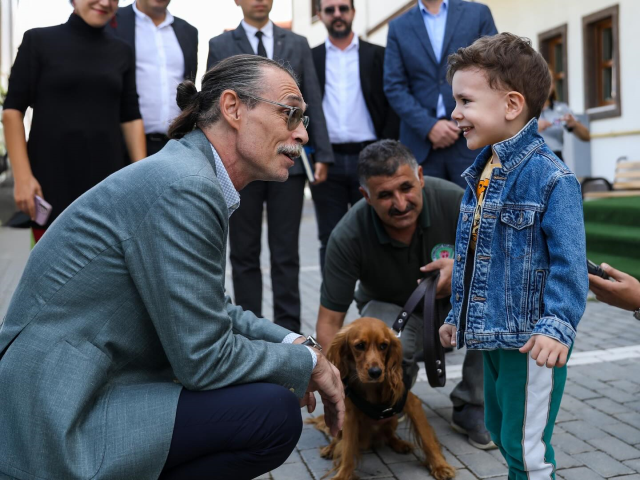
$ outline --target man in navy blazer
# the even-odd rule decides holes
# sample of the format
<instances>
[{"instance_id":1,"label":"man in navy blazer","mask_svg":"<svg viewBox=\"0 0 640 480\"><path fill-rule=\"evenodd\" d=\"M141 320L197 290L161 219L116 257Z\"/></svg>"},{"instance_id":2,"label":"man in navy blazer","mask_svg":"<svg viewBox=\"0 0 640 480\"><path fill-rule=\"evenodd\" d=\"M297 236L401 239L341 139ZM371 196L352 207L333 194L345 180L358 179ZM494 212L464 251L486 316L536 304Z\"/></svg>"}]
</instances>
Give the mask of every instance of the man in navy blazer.
<instances>
[{"instance_id":1,"label":"man in navy blazer","mask_svg":"<svg viewBox=\"0 0 640 480\"><path fill-rule=\"evenodd\" d=\"M390 22L385 59L384 90L391 105L401 118L400 141L410 148L423 169L425 175L447 179L465 187L461 174L474 160L477 152L469 150L455 123L451 121L451 114L455 106L451 87L446 80L447 57L459 48L468 46L480 37L498 33L490 11L486 5L460 0L419 0L418 5L397 19Z\"/></svg>"},{"instance_id":2,"label":"man in navy blazer","mask_svg":"<svg viewBox=\"0 0 640 480\"><path fill-rule=\"evenodd\" d=\"M136 80L141 114L144 122L148 156L155 154L168 142L167 131L172 120L179 114L180 110L176 103L176 88L184 79L195 80L197 69L198 30L184 20L173 16L167 9L171 0L136 0L133 4L118 9L114 24L109 26L115 34L132 47L136 61Z\"/></svg>"}]
</instances>

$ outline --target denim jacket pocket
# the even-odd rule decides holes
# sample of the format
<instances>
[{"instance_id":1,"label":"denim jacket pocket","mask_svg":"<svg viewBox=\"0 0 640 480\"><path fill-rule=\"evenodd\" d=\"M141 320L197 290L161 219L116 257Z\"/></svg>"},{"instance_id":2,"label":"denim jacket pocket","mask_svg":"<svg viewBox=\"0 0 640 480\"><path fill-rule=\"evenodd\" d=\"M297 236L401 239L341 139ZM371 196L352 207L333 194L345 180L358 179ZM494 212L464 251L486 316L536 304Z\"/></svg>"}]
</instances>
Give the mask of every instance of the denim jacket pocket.
<instances>
[{"instance_id":1,"label":"denim jacket pocket","mask_svg":"<svg viewBox=\"0 0 640 480\"><path fill-rule=\"evenodd\" d=\"M530 322L529 324L531 331L540 318L544 316L544 292L547 275L547 271L539 269L534 271L530 301L529 311L530 313Z\"/></svg>"},{"instance_id":2,"label":"denim jacket pocket","mask_svg":"<svg viewBox=\"0 0 640 480\"><path fill-rule=\"evenodd\" d=\"M532 235L532 228L528 228L534 224L535 214L534 210L529 210L514 208L507 208L502 211L500 215L502 226L502 245L507 257L517 260L522 259L530 253L533 240ZM517 266L511 263L512 267Z\"/></svg>"},{"instance_id":3,"label":"denim jacket pocket","mask_svg":"<svg viewBox=\"0 0 640 480\"><path fill-rule=\"evenodd\" d=\"M506 224L518 230L521 230L527 227L532 225L534 221L535 212L533 210L529 210L509 208L510 209L504 209L501 213L501 221Z\"/></svg>"}]
</instances>

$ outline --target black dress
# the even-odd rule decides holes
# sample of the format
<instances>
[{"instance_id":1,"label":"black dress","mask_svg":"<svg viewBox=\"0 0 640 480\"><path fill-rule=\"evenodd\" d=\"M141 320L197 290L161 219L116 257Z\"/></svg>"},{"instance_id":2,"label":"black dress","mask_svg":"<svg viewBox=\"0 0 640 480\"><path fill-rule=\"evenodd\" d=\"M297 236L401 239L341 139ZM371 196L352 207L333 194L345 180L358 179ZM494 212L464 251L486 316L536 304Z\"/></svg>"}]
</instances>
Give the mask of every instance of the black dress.
<instances>
[{"instance_id":1,"label":"black dress","mask_svg":"<svg viewBox=\"0 0 640 480\"><path fill-rule=\"evenodd\" d=\"M53 27L33 29L26 32L12 68L4 109L15 109L24 113L29 106L33 107L33 120L28 142L28 154L34 176L41 185L44 197L53 207L49 223L78 197L111 174L125 166L123 138L120 123L140 119L135 81L135 62L132 50L125 42L115 37L103 28L94 28L85 23L80 16L72 14L67 23Z\"/></svg>"}]
</instances>

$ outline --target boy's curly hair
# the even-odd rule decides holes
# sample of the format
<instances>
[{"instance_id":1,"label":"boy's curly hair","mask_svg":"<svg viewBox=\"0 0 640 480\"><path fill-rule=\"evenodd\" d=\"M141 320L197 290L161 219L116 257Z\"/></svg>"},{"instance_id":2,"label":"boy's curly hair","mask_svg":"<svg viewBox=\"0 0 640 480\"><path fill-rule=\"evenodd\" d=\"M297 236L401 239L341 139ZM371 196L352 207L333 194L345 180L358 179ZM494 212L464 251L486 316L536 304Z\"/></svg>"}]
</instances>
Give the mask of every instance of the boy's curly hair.
<instances>
[{"instance_id":1,"label":"boy's curly hair","mask_svg":"<svg viewBox=\"0 0 640 480\"><path fill-rule=\"evenodd\" d=\"M461 48L455 53L448 57L448 66L447 79L451 84L454 74L458 71L470 69L477 69L483 71L487 77L489 86L494 89L501 89L518 92L524 96L526 102L529 118L539 118L545 102L548 98L551 84L548 65L542 56L532 48L530 40L510 33L501 33L496 35L483 37L477 40L469 47Z\"/></svg>"}]
</instances>

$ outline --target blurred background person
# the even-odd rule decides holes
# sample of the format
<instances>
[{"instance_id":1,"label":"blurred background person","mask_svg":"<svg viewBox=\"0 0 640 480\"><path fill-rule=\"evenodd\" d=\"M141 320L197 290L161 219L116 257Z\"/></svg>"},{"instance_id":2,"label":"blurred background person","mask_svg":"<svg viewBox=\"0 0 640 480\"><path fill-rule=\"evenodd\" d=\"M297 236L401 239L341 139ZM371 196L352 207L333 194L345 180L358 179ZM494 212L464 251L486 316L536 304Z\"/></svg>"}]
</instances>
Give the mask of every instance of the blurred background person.
<instances>
[{"instance_id":1,"label":"blurred background person","mask_svg":"<svg viewBox=\"0 0 640 480\"><path fill-rule=\"evenodd\" d=\"M106 32L104 26L114 18L119 0L72 0L74 11L66 23L58 26L28 30L24 36L11 72L7 96L4 103L3 118L7 147L15 178L14 195L17 207L34 219L35 215L34 197L38 195L52 205L52 213L44 227L33 228L35 242L39 239L51 222L78 197L108 176L124 166L122 142L124 138L131 160L138 161L146 156L143 122L140 117L135 82L135 66L132 51L125 43ZM33 119L28 142L23 121L27 107L33 107Z\"/></svg>"},{"instance_id":2,"label":"blurred background person","mask_svg":"<svg viewBox=\"0 0 640 480\"><path fill-rule=\"evenodd\" d=\"M115 23L112 27L115 34L130 45L135 55L136 71L136 82L139 98L140 110L144 124L148 156L155 154L168 142L167 132L170 124L181 112L176 102L177 86L184 80L195 81L197 69L198 30L183 19L174 16L166 9L172 0L136 0L133 4L118 9Z\"/></svg>"},{"instance_id":3,"label":"blurred background person","mask_svg":"<svg viewBox=\"0 0 640 480\"><path fill-rule=\"evenodd\" d=\"M590 135L589 129L575 118L570 108L566 103L557 101L557 97L555 87L555 82L552 74L552 79L549 97L545 104L538 122L538 131L554 154L563 161L564 129L574 134L582 141L590 141Z\"/></svg>"},{"instance_id":4,"label":"blurred background person","mask_svg":"<svg viewBox=\"0 0 640 480\"><path fill-rule=\"evenodd\" d=\"M480 37L498 34L491 12L486 5L460 0L419 0L416 7L389 23L389 29L384 72L384 90L392 107L401 118L400 131L400 141L411 149L418 162L423 168L424 175L447 179L466 189L466 183L461 177L462 172L472 163L479 152L468 149L457 125L451 118L455 105L451 87L446 79L448 56L459 48L469 46Z\"/></svg>"},{"instance_id":5,"label":"blurred background person","mask_svg":"<svg viewBox=\"0 0 640 480\"><path fill-rule=\"evenodd\" d=\"M303 204L306 176L301 160L297 157L286 182L280 183L256 181L249 184L241 191L241 206L231 219L229 225L230 255L235 303L262 318L262 275L260 263L263 204L267 204L268 241L271 257L271 275L273 295L273 319L275 323L299 334L301 309L299 282L299 235ZM207 66L208 70L225 58L240 54L254 54L288 64L296 74L307 108L306 114L310 118L309 131L310 143L315 151L315 184L322 182L327 178L328 164L334 163L322 107L322 97L307 38L274 25L269 16L274 0L234 0L242 9L243 19L236 29L210 39Z\"/></svg>"},{"instance_id":6,"label":"blurred background person","mask_svg":"<svg viewBox=\"0 0 640 480\"><path fill-rule=\"evenodd\" d=\"M595 275L589 274L589 288L594 292L597 300L619 308L633 312L634 318L640 321L640 281L633 277L612 267L607 264L603 263L601 267L607 275L615 281L608 280Z\"/></svg>"},{"instance_id":7,"label":"blurred background person","mask_svg":"<svg viewBox=\"0 0 640 480\"><path fill-rule=\"evenodd\" d=\"M330 167L326 181L312 187L320 245L320 264L323 271L327 243L330 235L336 225L352 205L362 198L357 171L359 153L368 145L379 139L398 139L399 119L390 107L383 90L384 48L359 39L352 29L355 13L354 0L317 0L316 5L318 16L327 29L328 37L325 42L312 50L315 67L323 97L323 108L335 161Z\"/></svg>"}]
</instances>

